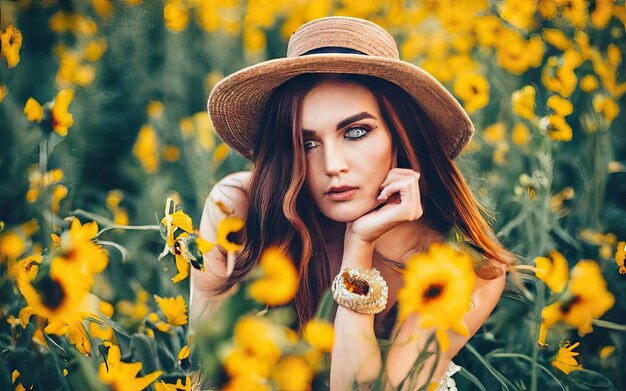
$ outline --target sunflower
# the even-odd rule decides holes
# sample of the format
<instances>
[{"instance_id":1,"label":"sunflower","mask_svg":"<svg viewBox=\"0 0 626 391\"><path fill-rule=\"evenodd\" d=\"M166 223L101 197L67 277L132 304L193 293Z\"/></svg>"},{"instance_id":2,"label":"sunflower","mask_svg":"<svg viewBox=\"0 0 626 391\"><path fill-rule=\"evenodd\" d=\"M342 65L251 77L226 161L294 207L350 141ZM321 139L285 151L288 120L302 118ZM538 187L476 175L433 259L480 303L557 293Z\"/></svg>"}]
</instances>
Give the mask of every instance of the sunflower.
<instances>
[{"instance_id":1,"label":"sunflower","mask_svg":"<svg viewBox=\"0 0 626 391\"><path fill-rule=\"evenodd\" d=\"M579 336L592 332L592 320L600 317L614 305L615 298L607 289L605 281L597 263L593 261L582 260L571 270L571 279L568 287L560 299L544 308L541 313L542 319L539 342L541 344L545 343L547 330L554 324L560 321L578 329Z\"/></svg>"},{"instance_id":2,"label":"sunflower","mask_svg":"<svg viewBox=\"0 0 626 391\"><path fill-rule=\"evenodd\" d=\"M252 283L249 287L250 296L259 302L273 306L282 305L288 303L296 294L298 287L298 275L296 270L291 261L283 253L276 249L271 248L265 250L260 260L260 268L262 272L262 277Z\"/></svg>"},{"instance_id":3,"label":"sunflower","mask_svg":"<svg viewBox=\"0 0 626 391\"><path fill-rule=\"evenodd\" d=\"M245 224L243 220L234 216L228 216L221 221L217 230L217 243L227 251L227 262L226 275L229 276L234 269L235 258L235 254L242 249L243 245L238 243L238 237Z\"/></svg>"},{"instance_id":4,"label":"sunflower","mask_svg":"<svg viewBox=\"0 0 626 391\"><path fill-rule=\"evenodd\" d=\"M187 309L186 304L182 296L180 294L175 298L162 298L156 295L154 297L159 307L165 316L169 324L173 326L181 326L187 324Z\"/></svg>"},{"instance_id":5,"label":"sunflower","mask_svg":"<svg viewBox=\"0 0 626 391\"><path fill-rule=\"evenodd\" d=\"M541 280L555 293L561 292L564 288L568 279L569 266L567 260L557 250L552 250L550 253L550 258L542 257L535 258L536 266L535 272L537 277Z\"/></svg>"},{"instance_id":6,"label":"sunflower","mask_svg":"<svg viewBox=\"0 0 626 391\"><path fill-rule=\"evenodd\" d=\"M419 326L424 328L435 327L437 339L442 350L446 352L449 346L448 329L465 336L469 335L469 331L462 318L471 308L470 303L475 281L475 276L470 256L458 251L446 244L433 243L427 253L416 254L407 263L407 268L403 276L404 284L398 293L399 311L399 322L403 321L411 314L419 315Z\"/></svg>"},{"instance_id":7,"label":"sunflower","mask_svg":"<svg viewBox=\"0 0 626 391\"><path fill-rule=\"evenodd\" d=\"M135 377L142 369L142 362L126 363L121 361L121 353L119 347L114 345L107 341L103 344L108 350L106 361L100 364L98 375L101 381L109 386L116 391L128 391L143 390L161 376L162 371L155 371L143 377Z\"/></svg>"},{"instance_id":8,"label":"sunflower","mask_svg":"<svg viewBox=\"0 0 626 391\"><path fill-rule=\"evenodd\" d=\"M28 303L20 312L19 316L21 325L27 325L31 316L35 315L48 321L44 333L59 335L67 335L71 342L84 354L90 354L91 346L84 326L82 322L89 312L82 309L82 303L88 293L85 284L81 282L82 277L74 270L68 269L60 273L56 271L38 278L32 284L26 273L20 274L16 284Z\"/></svg>"},{"instance_id":9,"label":"sunflower","mask_svg":"<svg viewBox=\"0 0 626 391\"><path fill-rule=\"evenodd\" d=\"M552 362L552 365L566 374L568 374L573 371L583 369L581 365L577 361L575 357L580 353L572 351L581 343L577 342L571 345L569 341L565 341L560 345L558 353L556 357Z\"/></svg>"}]
</instances>

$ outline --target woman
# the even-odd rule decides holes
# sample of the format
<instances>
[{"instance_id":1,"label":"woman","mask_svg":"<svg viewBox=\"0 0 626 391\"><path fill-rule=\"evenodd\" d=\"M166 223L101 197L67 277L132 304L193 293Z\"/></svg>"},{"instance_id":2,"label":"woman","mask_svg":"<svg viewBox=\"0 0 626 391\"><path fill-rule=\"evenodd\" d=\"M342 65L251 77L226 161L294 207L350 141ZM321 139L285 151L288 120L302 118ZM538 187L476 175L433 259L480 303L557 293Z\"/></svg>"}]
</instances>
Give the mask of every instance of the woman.
<instances>
[{"instance_id":1,"label":"woman","mask_svg":"<svg viewBox=\"0 0 626 391\"><path fill-rule=\"evenodd\" d=\"M207 272L192 271L191 317L196 319L208 305L220 302L233 284L245 276L268 246L279 246L292 258L300 273L300 287L294 301L300 325L311 318L324 291L345 276L342 272L373 274L376 278L363 277L370 288L381 291L381 304L345 302L341 293L333 292L339 304L334 322L335 342L331 357L331 389L350 389L353 379L363 383L375 379L382 366L376 338L388 334L398 290L402 283L401 267L413 254L426 251L432 242L444 242L447 232L454 227L482 255L475 265L478 281L473 297L474 306L464 318L473 336L494 308L503 290L505 273L513 257L498 244L453 161L473 132L472 122L453 97L434 79L418 67L399 60L396 43L385 31L371 22L353 18L331 17L307 23L292 35L286 58L259 63L229 76L214 88L209 101L209 113L216 130L225 142L255 163L254 171L226 176L210 193L199 230L206 240L215 241L216 228L223 216L215 205L221 204L246 221L242 234L243 247L231 271L226 265L224 252L216 248L206 256ZM424 330L416 341L410 338L417 329L415 315L398 327L396 340L387 357L387 374L390 385L397 386L409 371L429 333ZM435 377L439 379L468 338L450 332L450 347L436 364Z\"/></svg>"}]
</instances>

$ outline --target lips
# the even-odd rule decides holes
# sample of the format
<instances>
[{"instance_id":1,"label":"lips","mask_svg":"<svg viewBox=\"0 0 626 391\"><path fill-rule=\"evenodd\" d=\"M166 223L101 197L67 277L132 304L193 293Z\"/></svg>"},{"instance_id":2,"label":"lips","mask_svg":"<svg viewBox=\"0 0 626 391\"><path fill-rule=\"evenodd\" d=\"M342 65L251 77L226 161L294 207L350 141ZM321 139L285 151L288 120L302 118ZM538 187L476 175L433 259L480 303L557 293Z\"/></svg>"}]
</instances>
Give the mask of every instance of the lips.
<instances>
[{"instance_id":1,"label":"lips","mask_svg":"<svg viewBox=\"0 0 626 391\"><path fill-rule=\"evenodd\" d=\"M355 195L358 190L358 187L348 186L342 186L338 187L331 187L328 192L324 193L332 200L337 201L342 201L351 199Z\"/></svg>"}]
</instances>

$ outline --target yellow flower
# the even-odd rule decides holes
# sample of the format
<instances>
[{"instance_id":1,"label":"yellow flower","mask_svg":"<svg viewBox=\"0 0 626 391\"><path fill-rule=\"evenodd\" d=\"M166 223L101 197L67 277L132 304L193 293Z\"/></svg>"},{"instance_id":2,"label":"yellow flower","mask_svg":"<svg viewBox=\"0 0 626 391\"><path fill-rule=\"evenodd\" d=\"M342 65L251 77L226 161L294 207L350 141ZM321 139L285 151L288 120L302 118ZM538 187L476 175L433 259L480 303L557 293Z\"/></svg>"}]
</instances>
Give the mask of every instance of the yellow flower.
<instances>
[{"instance_id":1,"label":"yellow flower","mask_svg":"<svg viewBox=\"0 0 626 391\"><path fill-rule=\"evenodd\" d=\"M114 12L114 8L110 0L91 0L92 4L96 13L102 18L106 20L110 19Z\"/></svg>"},{"instance_id":2,"label":"yellow flower","mask_svg":"<svg viewBox=\"0 0 626 391\"><path fill-rule=\"evenodd\" d=\"M191 381L188 375L185 379L184 384L182 379L177 379L175 384L167 383L161 380L157 383L153 384L155 391L191 391Z\"/></svg>"},{"instance_id":3,"label":"yellow flower","mask_svg":"<svg viewBox=\"0 0 626 391\"><path fill-rule=\"evenodd\" d=\"M595 111L603 114L606 121L610 123L616 118L619 113L620 109L616 102L612 99L608 97L601 95L596 95L593 97L592 104Z\"/></svg>"},{"instance_id":4,"label":"yellow flower","mask_svg":"<svg viewBox=\"0 0 626 391\"><path fill-rule=\"evenodd\" d=\"M58 53L60 63L56 78L57 83L61 85L73 84L81 86L88 86L95 80L95 68L91 65L82 64L82 59L80 54L66 50L62 48Z\"/></svg>"},{"instance_id":5,"label":"yellow flower","mask_svg":"<svg viewBox=\"0 0 626 391\"><path fill-rule=\"evenodd\" d=\"M177 146L173 145L170 145L166 146L163 152L163 158L167 161L171 163L175 162L180 158L181 152L179 148Z\"/></svg>"},{"instance_id":6,"label":"yellow flower","mask_svg":"<svg viewBox=\"0 0 626 391\"><path fill-rule=\"evenodd\" d=\"M505 140L506 130L504 124L500 122L491 125L484 129L483 136L488 143L492 144L496 144L500 142Z\"/></svg>"},{"instance_id":7,"label":"yellow flower","mask_svg":"<svg viewBox=\"0 0 626 391\"><path fill-rule=\"evenodd\" d=\"M0 84L0 103L3 102L4 98L8 95L8 89L6 85L2 84Z\"/></svg>"},{"instance_id":8,"label":"yellow flower","mask_svg":"<svg viewBox=\"0 0 626 391\"><path fill-rule=\"evenodd\" d=\"M555 293L559 293L564 289L568 279L569 268L567 260L557 250L552 250L550 253L550 258L542 257L535 258L536 266L535 272L537 277L541 280Z\"/></svg>"},{"instance_id":9,"label":"yellow flower","mask_svg":"<svg viewBox=\"0 0 626 391\"><path fill-rule=\"evenodd\" d=\"M514 144L522 147L527 146L530 141L531 135L529 130L527 126L523 123L519 122L514 125L512 132L512 140Z\"/></svg>"},{"instance_id":10,"label":"yellow flower","mask_svg":"<svg viewBox=\"0 0 626 391\"><path fill-rule=\"evenodd\" d=\"M548 328L560 321L577 328L580 336L592 332L592 319L597 319L613 306L615 298L606 288L606 283L596 262L582 260L571 270L571 279L565 295L558 301L545 307L542 311L543 327Z\"/></svg>"},{"instance_id":11,"label":"yellow flower","mask_svg":"<svg viewBox=\"0 0 626 391\"><path fill-rule=\"evenodd\" d=\"M116 308L119 313L125 316L128 316L132 318L137 322L141 322L144 318L149 312L149 307L147 303L150 297L147 291L142 290L137 293L135 304L125 300L121 300L116 303Z\"/></svg>"},{"instance_id":12,"label":"yellow flower","mask_svg":"<svg viewBox=\"0 0 626 391\"><path fill-rule=\"evenodd\" d=\"M533 120L535 117L535 97L536 93L534 87L528 85L519 90L512 93L511 99L514 113L523 118L529 120Z\"/></svg>"},{"instance_id":13,"label":"yellow flower","mask_svg":"<svg viewBox=\"0 0 626 391\"><path fill-rule=\"evenodd\" d=\"M558 115L551 115L546 118L546 130L547 136L556 141L571 141L572 137L572 129L569 125L564 118Z\"/></svg>"},{"instance_id":14,"label":"yellow flower","mask_svg":"<svg viewBox=\"0 0 626 391\"><path fill-rule=\"evenodd\" d=\"M568 100L564 99L557 95L553 95L548 98L547 103L548 107L555 111L558 116L564 117L570 115L573 111L573 107L572 103Z\"/></svg>"},{"instance_id":15,"label":"yellow flower","mask_svg":"<svg viewBox=\"0 0 626 391\"><path fill-rule=\"evenodd\" d=\"M307 343L309 343L314 348L323 352L331 352L334 341L334 332L333 325L329 322L317 319L312 319L306 324L303 336Z\"/></svg>"},{"instance_id":16,"label":"yellow flower","mask_svg":"<svg viewBox=\"0 0 626 391\"><path fill-rule=\"evenodd\" d=\"M503 29L498 41L497 54L498 64L507 71L516 75L520 75L527 71L531 66L534 67L541 65L544 52L544 48L542 39L536 35L527 40L514 31L507 29Z\"/></svg>"},{"instance_id":17,"label":"yellow flower","mask_svg":"<svg viewBox=\"0 0 626 391\"><path fill-rule=\"evenodd\" d=\"M183 2L179 0L168 0L163 10L163 14L166 26L168 30L173 31L181 31L185 29L188 23L189 19L188 10Z\"/></svg>"},{"instance_id":18,"label":"yellow flower","mask_svg":"<svg viewBox=\"0 0 626 391\"><path fill-rule=\"evenodd\" d=\"M159 307L163 313L166 317L169 324L173 326L181 326L187 324L187 309L186 304L182 296L180 294L175 298L162 298L156 295L154 297Z\"/></svg>"},{"instance_id":19,"label":"yellow flower","mask_svg":"<svg viewBox=\"0 0 626 391\"><path fill-rule=\"evenodd\" d=\"M510 148L508 143L504 142L503 143L499 143L497 144L493 154L493 160L495 164L501 165L505 163L506 163L506 156Z\"/></svg>"},{"instance_id":20,"label":"yellow flower","mask_svg":"<svg viewBox=\"0 0 626 391\"><path fill-rule=\"evenodd\" d=\"M572 187L567 187L551 197L551 212L557 213L563 211L563 202L571 200L574 196L574 191Z\"/></svg>"},{"instance_id":21,"label":"yellow flower","mask_svg":"<svg viewBox=\"0 0 626 391\"><path fill-rule=\"evenodd\" d=\"M7 62L9 68L13 68L18 64L20 60L19 51L21 47L22 43L22 36L21 32L17 28L12 25L8 25L4 32L0 32L1 49L1 53L5 58Z\"/></svg>"},{"instance_id":22,"label":"yellow flower","mask_svg":"<svg viewBox=\"0 0 626 391\"><path fill-rule=\"evenodd\" d=\"M476 37L480 45L485 46L494 46L498 41L500 34L504 27L501 21L497 16L491 15L485 16L478 16L475 28Z\"/></svg>"},{"instance_id":23,"label":"yellow flower","mask_svg":"<svg viewBox=\"0 0 626 391\"><path fill-rule=\"evenodd\" d=\"M252 315L247 315L239 318L235 326L233 340L236 346L242 349L246 354L255 356L264 359L265 363L271 365L277 362L281 355L281 351L277 343L279 340L282 329L275 325L265 318Z\"/></svg>"},{"instance_id":24,"label":"yellow flower","mask_svg":"<svg viewBox=\"0 0 626 391\"><path fill-rule=\"evenodd\" d=\"M537 10L537 4L532 1L505 0L500 14L503 19L515 26L521 29L526 30L530 28L534 25L534 15Z\"/></svg>"},{"instance_id":25,"label":"yellow flower","mask_svg":"<svg viewBox=\"0 0 626 391\"><path fill-rule=\"evenodd\" d=\"M277 390L310 390L314 373L304 358L295 355L291 355L281 359L274 368L271 376Z\"/></svg>"},{"instance_id":26,"label":"yellow flower","mask_svg":"<svg viewBox=\"0 0 626 391\"><path fill-rule=\"evenodd\" d=\"M567 6L563 7L562 15L566 18L569 19L573 26L578 29L581 29L585 27L586 21L588 16L587 11L587 2L584 0L567 0Z\"/></svg>"},{"instance_id":27,"label":"yellow flower","mask_svg":"<svg viewBox=\"0 0 626 391\"><path fill-rule=\"evenodd\" d=\"M218 163L224 160L227 156L230 150L230 148L227 144L223 143L217 146L214 151L213 156L213 162Z\"/></svg>"},{"instance_id":28,"label":"yellow flower","mask_svg":"<svg viewBox=\"0 0 626 391\"><path fill-rule=\"evenodd\" d=\"M251 391L270 391L274 390L266 379L256 376L249 376L238 376L231 378L227 384L224 387L222 391L238 391L242 390Z\"/></svg>"},{"instance_id":29,"label":"yellow flower","mask_svg":"<svg viewBox=\"0 0 626 391\"><path fill-rule=\"evenodd\" d=\"M600 30L604 29L610 20L612 16L613 12L613 0L597 0L595 3L595 9L591 15L591 23L596 29Z\"/></svg>"},{"instance_id":30,"label":"yellow flower","mask_svg":"<svg viewBox=\"0 0 626 391\"><path fill-rule=\"evenodd\" d=\"M587 93L595 91L598 87L598 81L596 77L592 75L586 75L581 79L580 84L580 89Z\"/></svg>"},{"instance_id":31,"label":"yellow flower","mask_svg":"<svg viewBox=\"0 0 626 391\"><path fill-rule=\"evenodd\" d=\"M277 249L266 249L262 255L260 261L260 268L262 272L262 277L253 282L249 287L249 294L255 300L262 303L273 306L282 305L288 303L296 294L298 287L298 274L290 259Z\"/></svg>"},{"instance_id":32,"label":"yellow flower","mask_svg":"<svg viewBox=\"0 0 626 391\"><path fill-rule=\"evenodd\" d=\"M483 76L477 73L468 72L457 78L454 84L454 92L458 97L464 101L464 106L467 112L471 114L484 107L489 103L489 83Z\"/></svg>"},{"instance_id":33,"label":"yellow flower","mask_svg":"<svg viewBox=\"0 0 626 391\"><path fill-rule=\"evenodd\" d=\"M22 235L18 235L15 231L9 231L0 236L0 261L6 258L10 260L14 260L18 258L26 249L26 242Z\"/></svg>"},{"instance_id":34,"label":"yellow flower","mask_svg":"<svg viewBox=\"0 0 626 391\"><path fill-rule=\"evenodd\" d=\"M91 41L86 44L84 50L84 56L85 60L92 62L98 61L103 55L107 48L107 43L106 39L102 38L100 39Z\"/></svg>"},{"instance_id":35,"label":"yellow flower","mask_svg":"<svg viewBox=\"0 0 626 391\"><path fill-rule=\"evenodd\" d=\"M100 380L111 387L111 389L118 391L130 391L143 390L161 376L162 371L155 371L143 377L136 377L143 367L141 362L128 363L121 361L121 353L119 347L107 341L103 343L108 350L106 361L100 364L98 375Z\"/></svg>"},{"instance_id":36,"label":"yellow flower","mask_svg":"<svg viewBox=\"0 0 626 391\"><path fill-rule=\"evenodd\" d=\"M572 351L581 343L577 342L572 345L571 346L569 341L565 341L564 343L560 345L558 353L556 358L552 361L552 365L556 368L567 374L571 373L573 371L583 369L581 364L580 366L577 361L575 357L580 353Z\"/></svg>"},{"instance_id":37,"label":"yellow flower","mask_svg":"<svg viewBox=\"0 0 626 391\"><path fill-rule=\"evenodd\" d=\"M189 357L190 353L190 349L188 345L184 345L180 350L178 354L178 359L182 361L183 360Z\"/></svg>"},{"instance_id":38,"label":"yellow flower","mask_svg":"<svg viewBox=\"0 0 626 391\"><path fill-rule=\"evenodd\" d=\"M618 272L621 274L626 274L626 267L624 263L626 258L626 242L622 241L618 242L616 251L615 256L615 261L618 267Z\"/></svg>"},{"instance_id":39,"label":"yellow flower","mask_svg":"<svg viewBox=\"0 0 626 391\"><path fill-rule=\"evenodd\" d=\"M29 121L34 122L41 122L44 114L44 108L40 105L38 101L31 97L27 101L24 108L24 113Z\"/></svg>"},{"instance_id":40,"label":"yellow flower","mask_svg":"<svg viewBox=\"0 0 626 391\"><path fill-rule=\"evenodd\" d=\"M572 47L572 43L562 31L557 29L543 29L542 33L545 41L560 50L564 51Z\"/></svg>"},{"instance_id":41,"label":"yellow flower","mask_svg":"<svg viewBox=\"0 0 626 391\"><path fill-rule=\"evenodd\" d=\"M51 213L55 214L58 212L60 205L60 201L64 199L67 195L68 193L68 189L64 186L59 184L55 186L52 193L50 209L51 208Z\"/></svg>"},{"instance_id":42,"label":"yellow flower","mask_svg":"<svg viewBox=\"0 0 626 391\"><path fill-rule=\"evenodd\" d=\"M146 108L146 112L150 117L157 118L161 117L164 111L164 105L159 101L150 101Z\"/></svg>"},{"instance_id":43,"label":"yellow flower","mask_svg":"<svg viewBox=\"0 0 626 391\"><path fill-rule=\"evenodd\" d=\"M549 57L542 71L541 81L548 90L559 93L563 98L569 98L575 89L577 81L576 75L574 71L575 67L570 63L562 63L564 64L557 69L558 61L557 57ZM574 59L569 61L574 61Z\"/></svg>"},{"instance_id":44,"label":"yellow flower","mask_svg":"<svg viewBox=\"0 0 626 391\"><path fill-rule=\"evenodd\" d=\"M158 171L159 167L159 141L155 129L150 125L143 125L140 130L133 148L133 154L139 161L144 169L148 173L154 173Z\"/></svg>"},{"instance_id":45,"label":"yellow flower","mask_svg":"<svg viewBox=\"0 0 626 391\"><path fill-rule=\"evenodd\" d=\"M260 52L264 50L267 44L267 40L264 32L258 28L248 27L244 29L242 36L244 49L248 52L255 53Z\"/></svg>"},{"instance_id":46,"label":"yellow flower","mask_svg":"<svg viewBox=\"0 0 626 391\"><path fill-rule=\"evenodd\" d=\"M436 335L442 351L447 351L449 344L447 329L465 336L469 335L469 331L462 318L470 309L470 303L475 281L475 275L470 257L466 254L455 250L447 244L432 243L427 253L414 255L407 263L407 268L403 276L404 285L398 293L399 311L399 321L403 321L411 314L418 314L419 327L435 327L437 331Z\"/></svg>"},{"instance_id":47,"label":"yellow flower","mask_svg":"<svg viewBox=\"0 0 626 391\"><path fill-rule=\"evenodd\" d=\"M224 248L228 252L234 253L239 251L243 247L241 244L237 243L234 237L236 235L242 230L245 224L243 220L237 217L233 216L228 216L221 221L218 227L217 234L217 238L218 244Z\"/></svg>"},{"instance_id":48,"label":"yellow flower","mask_svg":"<svg viewBox=\"0 0 626 391\"><path fill-rule=\"evenodd\" d=\"M615 350L615 346L609 346L611 345L607 346L604 346L600 349L599 354L599 355L601 359L605 359L612 354Z\"/></svg>"},{"instance_id":49,"label":"yellow flower","mask_svg":"<svg viewBox=\"0 0 626 391\"><path fill-rule=\"evenodd\" d=\"M53 130L58 134L63 137L67 135L68 129L73 123L73 119L72 114L68 112L68 110L74 95L74 91L69 89L62 89L57 94L51 110Z\"/></svg>"}]
</instances>

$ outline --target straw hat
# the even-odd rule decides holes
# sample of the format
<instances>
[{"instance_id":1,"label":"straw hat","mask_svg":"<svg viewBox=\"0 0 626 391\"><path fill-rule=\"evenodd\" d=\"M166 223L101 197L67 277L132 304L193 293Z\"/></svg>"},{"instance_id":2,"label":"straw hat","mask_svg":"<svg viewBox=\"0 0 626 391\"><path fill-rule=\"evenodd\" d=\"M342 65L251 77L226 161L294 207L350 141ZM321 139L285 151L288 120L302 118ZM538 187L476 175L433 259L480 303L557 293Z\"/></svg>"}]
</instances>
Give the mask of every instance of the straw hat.
<instances>
[{"instance_id":1,"label":"straw hat","mask_svg":"<svg viewBox=\"0 0 626 391\"><path fill-rule=\"evenodd\" d=\"M374 23L361 19L345 17L327 17L306 23L293 33L289 41L286 57L266 61L250 66L230 75L218 83L212 91L207 104L209 115L216 131L223 141L248 159L252 158L254 140L266 102L275 88L291 78L306 73L345 73L369 75L384 79L402 88L414 98L442 135L450 158L456 157L473 133L474 127L467 114L453 96L435 79L421 68L400 59L395 40L383 29Z\"/></svg>"}]
</instances>

